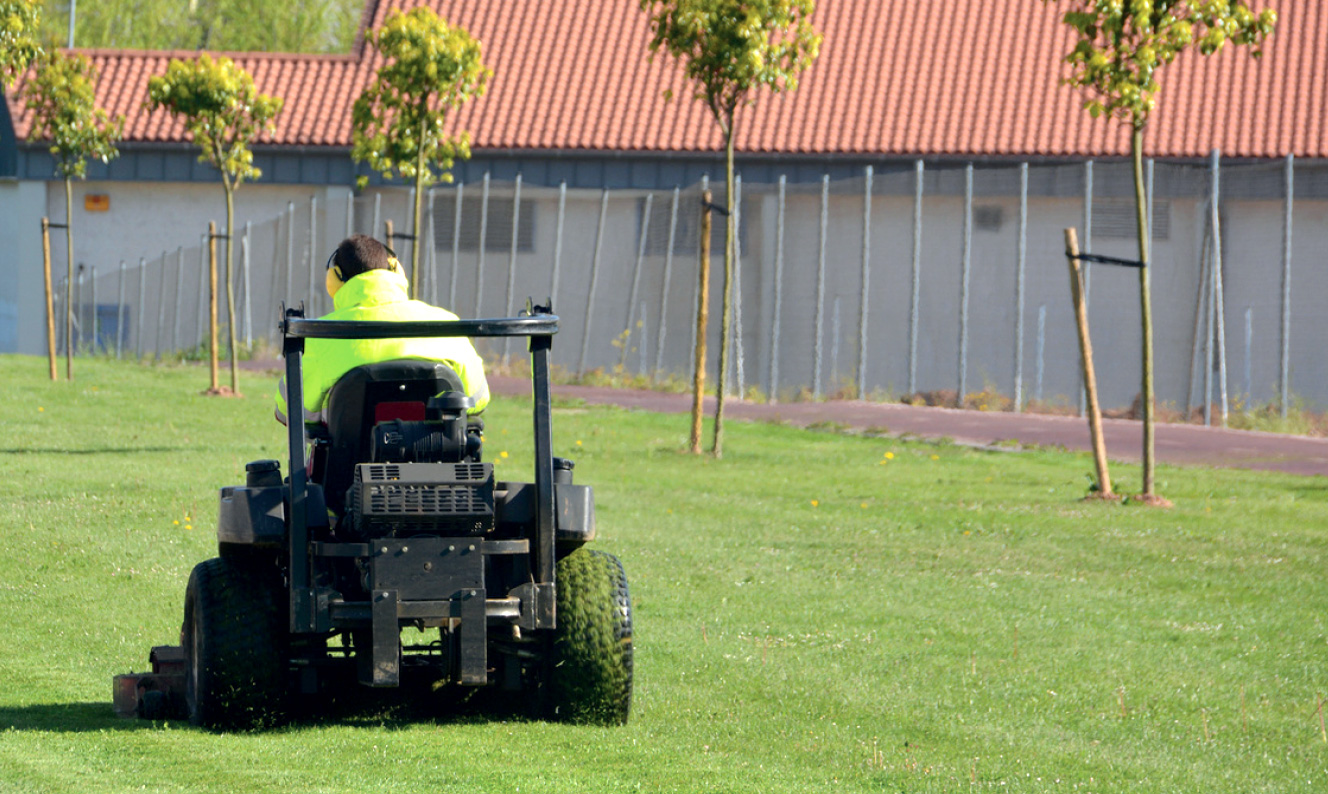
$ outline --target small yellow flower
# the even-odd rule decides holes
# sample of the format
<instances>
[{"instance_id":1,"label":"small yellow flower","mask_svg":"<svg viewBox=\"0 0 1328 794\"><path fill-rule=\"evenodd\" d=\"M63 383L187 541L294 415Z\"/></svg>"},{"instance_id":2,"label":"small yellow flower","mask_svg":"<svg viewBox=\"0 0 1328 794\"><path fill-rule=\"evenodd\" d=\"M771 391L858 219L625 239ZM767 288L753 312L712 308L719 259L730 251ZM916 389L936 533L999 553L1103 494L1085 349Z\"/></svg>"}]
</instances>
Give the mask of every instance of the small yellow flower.
<instances>
[{"instance_id":1,"label":"small yellow flower","mask_svg":"<svg viewBox=\"0 0 1328 794\"><path fill-rule=\"evenodd\" d=\"M178 526L180 523L180 521L178 520L174 520L173 523L173 525Z\"/></svg>"},{"instance_id":2,"label":"small yellow flower","mask_svg":"<svg viewBox=\"0 0 1328 794\"><path fill-rule=\"evenodd\" d=\"M44 412L44 407L39 406L37 410L39 411L37 412Z\"/></svg>"},{"instance_id":3,"label":"small yellow flower","mask_svg":"<svg viewBox=\"0 0 1328 794\"><path fill-rule=\"evenodd\" d=\"M185 528L187 530L192 530L192 525L186 525Z\"/></svg>"},{"instance_id":4,"label":"small yellow flower","mask_svg":"<svg viewBox=\"0 0 1328 794\"><path fill-rule=\"evenodd\" d=\"M888 451L884 453L884 457L889 460L892 460L894 457L894 453L889 451Z\"/></svg>"},{"instance_id":5,"label":"small yellow flower","mask_svg":"<svg viewBox=\"0 0 1328 794\"><path fill-rule=\"evenodd\" d=\"M869 506L866 502L862 502L861 504L860 502L860 508L865 509Z\"/></svg>"},{"instance_id":6,"label":"small yellow flower","mask_svg":"<svg viewBox=\"0 0 1328 794\"><path fill-rule=\"evenodd\" d=\"M582 441L578 439L578 440L575 441L576 446L580 447L581 445L582 447Z\"/></svg>"},{"instance_id":7,"label":"small yellow flower","mask_svg":"<svg viewBox=\"0 0 1328 794\"><path fill-rule=\"evenodd\" d=\"M940 455L934 454L930 455L931 460L939 460Z\"/></svg>"},{"instance_id":8,"label":"small yellow flower","mask_svg":"<svg viewBox=\"0 0 1328 794\"><path fill-rule=\"evenodd\" d=\"M819 505L819 501L814 499L810 501L810 503L812 507L816 507Z\"/></svg>"},{"instance_id":9,"label":"small yellow flower","mask_svg":"<svg viewBox=\"0 0 1328 794\"><path fill-rule=\"evenodd\" d=\"M506 451L501 451L500 454L500 458L505 459L509 457L508 452Z\"/></svg>"}]
</instances>

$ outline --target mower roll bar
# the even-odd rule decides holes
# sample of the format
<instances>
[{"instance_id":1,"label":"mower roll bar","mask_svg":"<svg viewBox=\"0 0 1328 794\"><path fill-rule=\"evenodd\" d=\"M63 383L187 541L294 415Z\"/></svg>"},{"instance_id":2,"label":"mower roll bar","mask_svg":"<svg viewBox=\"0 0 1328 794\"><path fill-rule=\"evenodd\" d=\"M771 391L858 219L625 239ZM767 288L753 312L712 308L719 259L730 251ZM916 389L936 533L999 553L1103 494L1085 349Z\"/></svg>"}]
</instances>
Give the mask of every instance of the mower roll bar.
<instances>
[{"instance_id":1,"label":"mower roll bar","mask_svg":"<svg viewBox=\"0 0 1328 794\"><path fill-rule=\"evenodd\" d=\"M288 410L289 475L291 492L289 543L291 612L290 627L292 633L320 632L317 595L311 585L307 474L305 454L306 439L304 422L294 419L303 415L302 359L305 339L361 339L528 336L530 340L534 428L535 538L531 538L534 551L534 613L536 628L554 626L555 509L548 355L559 319L548 306L536 306L529 302L521 318L444 321L335 321L304 318L303 308L283 308L281 326Z\"/></svg>"}]
</instances>

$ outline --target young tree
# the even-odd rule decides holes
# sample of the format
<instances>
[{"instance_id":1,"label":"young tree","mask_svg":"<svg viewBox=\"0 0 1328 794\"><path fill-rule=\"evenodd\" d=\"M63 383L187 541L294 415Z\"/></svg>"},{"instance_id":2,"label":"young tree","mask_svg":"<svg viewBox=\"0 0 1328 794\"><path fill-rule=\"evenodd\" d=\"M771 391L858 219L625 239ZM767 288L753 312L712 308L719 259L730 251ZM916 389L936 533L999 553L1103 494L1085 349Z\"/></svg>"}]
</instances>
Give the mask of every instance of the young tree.
<instances>
[{"instance_id":1,"label":"young tree","mask_svg":"<svg viewBox=\"0 0 1328 794\"><path fill-rule=\"evenodd\" d=\"M384 56L385 62L355 102L352 110L353 136L352 158L366 162L389 180L395 175L413 180L415 200L413 211L410 290L413 297L419 297L419 260L425 188L439 181L450 182L453 161L470 157L470 135L464 131L452 137L445 130L448 112L474 97L482 96L492 72L482 63L481 43L461 27L451 26L429 8L421 5L408 12L393 10L382 27L369 33L366 39ZM359 177L360 188L367 184L367 177Z\"/></svg>"},{"instance_id":2,"label":"young tree","mask_svg":"<svg viewBox=\"0 0 1328 794\"><path fill-rule=\"evenodd\" d=\"M50 151L55 159L57 173L63 178L66 210L67 273L65 288L66 319L65 324L66 378L72 380L73 317L72 286L74 280L72 218L72 178L86 178L87 159L94 158L106 163L120 154L114 144L122 135L124 117L109 119L105 111L96 107L94 94L97 75L96 67L84 56L53 51L40 57L35 74L25 86L26 107L33 113L32 138L51 141Z\"/></svg>"},{"instance_id":3,"label":"young tree","mask_svg":"<svg viewBox=\"0 0 1328 794\"><path fill-rule=\"evenodd\" d=\"M822 38L809 21L815 9L815 0L639 0L641 9L648 15L652 36L649 46L652 53L662 50L680 62L688 79L694 84L694 98L706 104L724 139L726 175L726 223L718 390L713 455L722 456L724 407L729 353L734 259L734 147L738 107L755 101L754 92L763 86L776 93L796 90L800 74L816 59ZM703 334L698 334L697 345L706 345Z\"/></svg>"},{"instance_id":4,"label":"young tree","mask_svg":"<svg viewBox=\"0 0 1328 794\"><path fill-rule=\"evenodd\" d=\"M42 51L40 44L39 27L41 16L41 0L0 0L0 89L6 89L25 72L29 65Z\"/></svg>"},{"instance_id":5,"label":"young tree","mask_svg":"<svg viewBox=\"0 0 1328 794\"><path fill-rule=\"evenodd\" d=\"M221 173L226 205L226 289L228 305L231 393L239 394L233 283L232 275L234 222L234 193L245 180L260 178L261 170L254 166L250 144L262 133L274 130L274 119L283 107L284 99L258 93L250 74L224 56L215 60L204 52L194 61L172 60L165 74L150 78L146 106L150 110L161 108L182 119L192 139L203 150L198 161L213 164ZM217 331L214 321L210 334L211 393L220 393L218 370ZM216 280L212 274L211 293L214 318L217 299Z\"/></svg>"},{"instance_id":6,"label":"young tree","mask_svg":"<svg viewBox=\"0 0 1328 794\"><path fill-rule=\"evenodd\" d=\"M1270 8L1256 14L1245 3L1225 0L1067 0L1071 9L1061 19L1076 32L1076 46L1065 58L1073 73L1064 81L1071 86L1088 89L1091 95L1083 105L1093 117L1106 116L1130 125L1139 255L1143 365L1141 397L1143 408L1143 501L1165 503L1154 491L1154 396L1148 226L1143 170L1143 133L1156 102L1158 71L1189 48L1208 56L1229 44L1254 46L1253 57L1260 57L1259 45L1272 33L1278 16Z\"/></svg>"}]
</instances>

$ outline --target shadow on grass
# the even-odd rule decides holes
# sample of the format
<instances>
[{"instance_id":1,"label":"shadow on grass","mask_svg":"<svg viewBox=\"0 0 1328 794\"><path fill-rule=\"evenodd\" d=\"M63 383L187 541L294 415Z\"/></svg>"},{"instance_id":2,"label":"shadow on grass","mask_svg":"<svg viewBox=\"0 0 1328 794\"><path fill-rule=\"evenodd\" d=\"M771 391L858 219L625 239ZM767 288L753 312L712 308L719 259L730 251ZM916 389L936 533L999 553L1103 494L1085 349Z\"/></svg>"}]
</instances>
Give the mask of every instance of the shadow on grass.
<instances>
[{"instance_id":1,"label":"shadow on grass","mask_svg":"<svg viewBox=\"0 0 1328 794\"><path fill-rule=\"evenodd\" d=\"M151 729L157 724L151 721L117 716L109 702L78 702L80 703L38 704L16 707L0 706L0 730L73 733L122 730L128 731Z\"/></svg>"},{"instance_id":2,"label":"shadow on grass","mask_svg":"<svg viewBox=\"0 0 1328 794\"><path fill-rule=\"evenodd\" d=\"M323 703L301 699L287 723L266 730L277 733L333 727L402 730L425 724L466 725L533 721L530 710L510 699L487 697L435 697L413 698L409 695L374 697L357 694L352 697L331 698ZM174 728L191 728L187 719L156 721L117 715L109 702L77 702L20 706L0 706L0 733L9 730L26 732L65 733L158 730L167 724Z\"/></svg>"}]
</instances>

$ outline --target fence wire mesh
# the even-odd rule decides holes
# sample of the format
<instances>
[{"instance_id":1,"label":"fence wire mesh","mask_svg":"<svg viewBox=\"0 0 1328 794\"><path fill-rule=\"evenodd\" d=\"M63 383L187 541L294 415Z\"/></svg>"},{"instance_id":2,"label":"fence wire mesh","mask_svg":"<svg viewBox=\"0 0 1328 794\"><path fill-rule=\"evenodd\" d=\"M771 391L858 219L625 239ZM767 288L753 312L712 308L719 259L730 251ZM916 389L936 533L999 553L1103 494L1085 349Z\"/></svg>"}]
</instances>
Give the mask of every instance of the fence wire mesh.
<instances>
[{"instance_id":1,"label":"fence wire mesh","mask_svg":"<svg viewBox=\"0 0 1328 794\"><path fill-rule=\"evenodd\" d=\"M802 396L884 397L927 392L944 401L960 393L1012 398L1076 403L1080 389L1079 363L1061 229L1076 226L1084 250L1124 258L1136 257L1133 177L1128 162L1003 165L903 162L879 165L853 179L739 181L736 212L733 365L728 380L736 393L787 400ZM648 190L548 186L490 179L436 186L425 195L422 230L413 231L413 190L386 187L345 200L293 202L277 217L244 225L233 234L237 336L243 343L275 345L280 305L303 306L315 317L332 309L323 287L323 265L335 242L353 231L383 238L389 220L398 234L390 243L410 273L419 246L419 296L465 317L506 317L533 300L550 301L562 320L552 359L567 371L615 370L661 379L690 377L695 348L702 183ZM1232 402L1261 403L1291 391L1316 404L1328 404L1328 371L1319 352L1328 327L1322 305L1328 282L1319 254L1328 243L1328 168L1285 164L1175 165L1151 166L1151 260L1158 398L1177 407L1219 402L1224 387ZM206 240L202 234L136 263L103 263L75 277L75 349L156 358L198 353L207 340ZM1138 391L1140 365L1138 271L1090 264L1088 270L1091 328L1105 405L1129 405ZM717 374L727 217L715 212L712 223L709 343L710 378ZM715 206L727 206L722 178L709 180ZM509 345L484 350L490 358L520 353ZM218 242L219 278L224 286L224 239ZM219 290L219 318L226 323L225 287Z\"/></svg>"}]
</instances>

